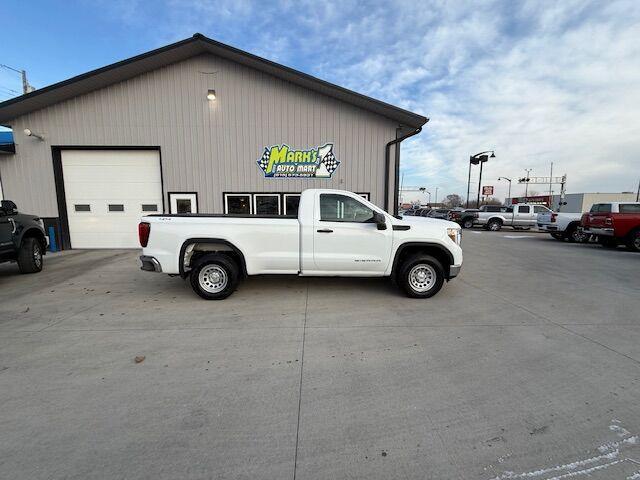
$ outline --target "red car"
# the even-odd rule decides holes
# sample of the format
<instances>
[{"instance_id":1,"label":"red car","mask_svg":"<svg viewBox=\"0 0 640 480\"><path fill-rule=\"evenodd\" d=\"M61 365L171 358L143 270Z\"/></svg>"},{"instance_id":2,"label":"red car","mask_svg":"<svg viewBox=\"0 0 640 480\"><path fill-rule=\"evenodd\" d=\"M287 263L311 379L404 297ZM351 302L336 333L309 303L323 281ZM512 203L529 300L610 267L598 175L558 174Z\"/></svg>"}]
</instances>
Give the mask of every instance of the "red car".
<instances>
[{"instance_id":1,"label":"red car","mask_svg":"<svg viewBox=\"0 0 640 480\"><path fill-rule=\"evenodd\" d=\"M604 203L594 204L589 212L583 214L581 220L581 225L585 233L590 234L597 235L599 241L603 246L610 247L615 247L620 243L624 243L631 251L640 252L640 203L626 202L612 202L610 203Z\"/></svg>"}]
</instances>

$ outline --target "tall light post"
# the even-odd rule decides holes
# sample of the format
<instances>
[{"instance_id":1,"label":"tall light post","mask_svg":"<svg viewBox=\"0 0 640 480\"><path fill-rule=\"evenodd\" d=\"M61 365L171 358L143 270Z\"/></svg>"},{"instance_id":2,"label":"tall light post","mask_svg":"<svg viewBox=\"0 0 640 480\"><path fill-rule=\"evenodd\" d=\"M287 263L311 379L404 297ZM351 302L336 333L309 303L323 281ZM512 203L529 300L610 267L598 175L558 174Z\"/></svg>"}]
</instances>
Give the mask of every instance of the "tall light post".
<instances>
[{"instance_id":1,"label":"tall light post","mask_svg":"<svg viewBox=\"0 0 640 480\"><path fill-rule=\"evenodd\" d=\"M509 198L511 198L511 184L512 180L511 178L503 177L498 177L498 181L503 180L505 180L509 182L508 197Z\"/></svg>"},{"instance_id":2,"label":"tall light post","mask_svg":"<svg viewBox=\"0 0 640 480\"><path fill-rule=\"evenodd\" d=\"M434 202L437 206L438 194L438 188L440 187L436 187L435 190L435 200Z\"/></svg>"},{"instance_id":3,"label":"tall light post","mask_svg":"<svg viewBox=\"0 0 640 480\"><path fill-rule=\"evenodd\" d=\"M530 173L532 170L532 168L528 168L530 169L525 169L525 170L527 173L526 177L523 179L525 183L525 202L529 201L528 200L528 185L530 177Z\"/></svg>"},{"instance_id":4,"label":"tall light post","mask_svg":"<svg viewBox=\"0 0 640 480\"><path fill-rule=\"evenodd\" d=\"M483 163L487 162L489 158L495 158L495 154L494 151L484 151L471 156L470 155L469 166L468 182L467 195L467 208L469 207L470 185L470 181L471 165L474 164L475 165L480 164L480 172L478 185L477 200L477 204L479 207L480 193L481 187L482 171ZM486 155L491 152L490 156Z\"/></svg>"}]
</instances>

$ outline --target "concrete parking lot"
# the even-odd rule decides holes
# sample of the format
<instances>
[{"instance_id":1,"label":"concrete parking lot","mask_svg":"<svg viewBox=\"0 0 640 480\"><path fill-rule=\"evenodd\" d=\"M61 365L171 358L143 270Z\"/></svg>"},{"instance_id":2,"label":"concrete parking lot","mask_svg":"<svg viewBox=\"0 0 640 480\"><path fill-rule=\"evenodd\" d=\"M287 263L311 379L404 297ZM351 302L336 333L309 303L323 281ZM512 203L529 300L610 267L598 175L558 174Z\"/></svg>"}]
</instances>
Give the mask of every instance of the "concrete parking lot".
<instances>
[{"instance_id":1,"label":"concrete parking lot","mask_svg":"<svg viewBox=\"0 0 640 480\"><path fill-rule=\"evenodd\" d=\"M465 262L462 273L431 300L406 299L384 279L311 279L271 277L249 278L231 298L221 302L201 301L181 279L138 271L133 251L75 251L47 259L42 274L21 276L14 265L0 265L0 478L23 479L391 479L632 478L640 469L640 259L640 255L588 245L562 243L535 233L464 231Z\"/></svg>"}]
</instances>

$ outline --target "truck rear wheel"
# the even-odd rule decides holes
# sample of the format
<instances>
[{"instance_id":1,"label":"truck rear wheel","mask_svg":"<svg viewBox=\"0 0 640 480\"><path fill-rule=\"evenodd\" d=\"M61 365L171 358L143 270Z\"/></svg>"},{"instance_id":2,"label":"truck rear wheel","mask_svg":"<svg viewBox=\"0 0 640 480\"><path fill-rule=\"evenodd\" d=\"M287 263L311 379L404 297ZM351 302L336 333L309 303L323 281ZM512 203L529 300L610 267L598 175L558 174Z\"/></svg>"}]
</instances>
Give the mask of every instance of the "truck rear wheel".
<instances>
[{"instance_id":1,"label":"truck rear wheel","mask_svg":"<svg viewBox=\"0 0 640 480\"><path fill-rule=\"evenodd\" d=\"M502 226L502 222L500 220L496 219L491 219L486 225L486 229L492 231L497 231L501 230Z\"/></svg>"},{"instance_id":2,"label":"truck rear wheel","mask_svg":"<svg viewBox=\"0 0 640 480\"><path fill-rule=\"evenodd\" d=\"M473 219L470 218L466 218L462 223L462 227L466 229L472 228L474 223Z\"/></svg>"},{"instance_id":3,"label":"truck rear wheel","mask_svg":"<svg viewBox=\"0 0 640 480\"><path fill-rule=\"evenodd\" d=\"M636 252L640 252L640 229L637 229L629 233L626 243L627 248L632 251Z\"/></svg>"},{"instance_id":4,"label":"truck rear wheel","mask_svg":"<svg viewBox=\"0 0 640 480\"><path fill-rule=\"evenodd\" d=\"M587 240L587 236L584 232L579 225L570 225L566 233L566 237L570 243L583 243Z\"/></svg>"},{"instance_id":5,"label":"truck rear wheel","mask_svg":"<svg viewBox=\"0 0 640 480\"><path fill-rule=\"evenodd\" d=\"M429 298L435 295L442 288L445 279L444 270L440 262L433 257L428 255L419 254L410 257L402 263L397 274L396 281L408 296L412 298Z\"/></svg>"},{"instance_id":6,"label":"truck rear wheel","mask_svg":"<svg viewBox=\"0 0 640 480\"><path fill-rule=\"evenodd\" d=\"M214 254L210 254L204 256L199 259L190 274L190 282L193 289L200 297L209 300L221 300L226 298L234 292L239 282L239 268L235 261L226 255Z\"/></svg>"},{"instance_id":7,"label":"truck rear wheel","mask_svg":"<svg viewBox=\"0 0 640 480\"><path fill-rule=\"evenodd\" d=\"M34 273L42 271L43 261L43 255L42 246L36 238L32 237L28 237L23 239L17 258L17 262L21 273Z\"/></svg>"}]
</instances>

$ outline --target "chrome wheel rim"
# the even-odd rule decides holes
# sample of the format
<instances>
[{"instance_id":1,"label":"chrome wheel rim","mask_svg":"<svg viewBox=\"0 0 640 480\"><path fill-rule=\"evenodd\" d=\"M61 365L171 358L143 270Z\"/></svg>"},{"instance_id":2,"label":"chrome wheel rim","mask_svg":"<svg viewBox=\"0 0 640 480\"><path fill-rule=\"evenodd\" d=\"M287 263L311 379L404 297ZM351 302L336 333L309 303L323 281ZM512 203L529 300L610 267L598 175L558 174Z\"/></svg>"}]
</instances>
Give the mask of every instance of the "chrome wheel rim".
<instances>
[{"instance_id":1,"label":"chrome wheel rim","mask_svg":"<svg viewBox=\"0 0 640 480\"><path fill-rule=\"evenodd\" d=\"M200 287L207 293L218 293L224 290L228 283L228 276L226 271L221 266L214 264L210 264L201 269L198 278Z\"/></svg>"},{"instance_id":2,"label":"chrome wheel rim","mask_svg":"<svg viewBox=\"0 0 640 480\"><path fill-rule=\"evenodd\" d=\"M434 268L428 264L417 264L409 271L409 284L413 290L419 293L423 293L429 291L435 285L437 276Z\"/></svg>"},{"instance_id":3,"label":"chrome wheel rim","mask_svg":"<svg viewBox=\"0 0 640 480\"><path fill-rule=\"evenodd\" d=\"M498 229L498 224L494 222L492 222L490 226L490 230L493 231L497 231Z\"/></svg>"},{"instance_id":4,"label":"chrome wheel rim","mask_svg":"<svg viewBox=\"0 0 640 480\"><path fill-rule=\"evenodd\" d=\"M39 269L42 263L42 253L39 246L35 245L33 249L33 257L34 263Z\"/></svg>"},{"instance_id":5,"label":"chrome wheel rim","mask_svg":"<svg viewBox=\"0 0 640 480\"><path fill-rule=\"evenodd\" d=\"M636 235L633 242L634 247L638 250L640 250L640 234L636 234Z\"/></svg>"},{"instance_id":6,"label":"chrome wheel rim","mask_svg":"<svg viewBox=\"0 0 640 480\"><path fill-rule=\"evenodd\" d=\"M575 242L581 242L585 240L586 236L582 231L576 229L572 234L572 237Z\"/></svg>"}]
</instances>

